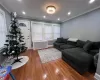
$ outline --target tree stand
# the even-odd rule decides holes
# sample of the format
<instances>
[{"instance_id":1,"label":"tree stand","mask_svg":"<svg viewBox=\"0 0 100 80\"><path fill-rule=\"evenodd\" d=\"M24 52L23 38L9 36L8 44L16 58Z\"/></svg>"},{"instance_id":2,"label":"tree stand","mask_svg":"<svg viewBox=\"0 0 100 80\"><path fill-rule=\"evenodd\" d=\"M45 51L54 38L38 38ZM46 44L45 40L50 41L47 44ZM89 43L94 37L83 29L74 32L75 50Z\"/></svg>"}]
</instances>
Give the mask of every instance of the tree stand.
<instances>
[{"instance_id":1,"label":"tree stand","mask_svg":"<svg viewBox=\"0 0 100 80\"><path fill-rule=\"evenodd\" d=\"M17 54L17 59L15 59L13 63L10 65L12 65L18 62L22 63L21 60L22 59L24 58L21 58L19 59Z\"/></svg>"}]
</instances>

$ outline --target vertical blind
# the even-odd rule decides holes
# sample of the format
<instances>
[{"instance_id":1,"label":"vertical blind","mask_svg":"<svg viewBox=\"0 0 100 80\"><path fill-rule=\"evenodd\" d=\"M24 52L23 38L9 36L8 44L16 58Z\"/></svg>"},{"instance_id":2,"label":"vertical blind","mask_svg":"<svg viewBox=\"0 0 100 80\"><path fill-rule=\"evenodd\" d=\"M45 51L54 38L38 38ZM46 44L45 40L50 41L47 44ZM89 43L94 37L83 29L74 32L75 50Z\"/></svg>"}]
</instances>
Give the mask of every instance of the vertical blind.
<instances>
[{"instance_id":1,"label":"vertical blind","mask_svg":"<svg viewBox=\"0 0 100 80\"><path fill-rule=\"evenodd\" d=\"M5 20L6 22L5 15L4 11L0 9L0 48L2 48L3 47L5 43L7 30L6 25L6 24Z\"/></svg>"},{"instance_id":2,"label":"vertical blind","mask_svg":"<svg viewBox=\"0 0 100 80\"><path fill-rule=\"evenodd\" d=\"M58 39L56 38L60 37L60 25L58 24L47 23L39 22L33 22L32 20L31 24L32 30L32 40L35 41L45 40L49 40Z\"/></svg>"}]
</instances>

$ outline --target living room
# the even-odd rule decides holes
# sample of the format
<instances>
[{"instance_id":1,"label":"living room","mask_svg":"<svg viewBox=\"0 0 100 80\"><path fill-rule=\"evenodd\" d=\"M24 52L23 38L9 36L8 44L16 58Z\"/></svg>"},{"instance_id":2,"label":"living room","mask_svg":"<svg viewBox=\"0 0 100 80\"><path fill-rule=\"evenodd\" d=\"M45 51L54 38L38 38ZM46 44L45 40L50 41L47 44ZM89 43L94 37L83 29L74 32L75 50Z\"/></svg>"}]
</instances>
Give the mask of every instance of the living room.
<instances>
[{"instance_id":1,"label":"living room","mask_svg":"<svg viewBox=\"0 0 100 80\"><path fill-rule=\"evenodd\" d=\"M100 54L99 50L100 46L100 26L99 28L100 22L100 1L98 0L46 0L14 0L0 0L0 38L1 36L0 45L0 80L82 80L100 80L100 60L99 56Z\"/></svg>"}]
</instances>

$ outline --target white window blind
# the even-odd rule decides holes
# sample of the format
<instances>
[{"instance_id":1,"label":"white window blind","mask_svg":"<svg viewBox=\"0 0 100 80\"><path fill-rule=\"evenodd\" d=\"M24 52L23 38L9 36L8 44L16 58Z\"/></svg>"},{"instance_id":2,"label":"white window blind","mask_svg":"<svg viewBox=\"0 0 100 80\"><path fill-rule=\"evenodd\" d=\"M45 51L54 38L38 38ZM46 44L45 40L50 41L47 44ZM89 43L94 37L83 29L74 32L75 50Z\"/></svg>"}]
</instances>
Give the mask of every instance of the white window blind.
<instances>
[{"instance_id":1,"label":"white window blind","mask_svg":"<svg viewBox=\"0 0 100 80\"><path fill-rule=\"evenodd\" d=\"M44 34L45 40L49 40L53 39L53 35L52 26L51 24L44 24Z\"/></svg>"},{"instance_id":2,"label":"white window blind","mask_svg":"<svg viewBox=\"0 0 100 80\"><path fill-rule=\"evenodd\" d=\"M5 15L4 11L0 9L0 48L2 48L3 47L5 43L7 30L6 26L6 22Z\"/></svg>"},{"instance_id":3,"label":"white window blind","mask_svg":"<svg viewBox=\"0 0 100 80\"><path fill-rule=\"evenodd\" d=\"M47 40L51 40L56 39L59 37L60 37L60 25L58 24L47 23L39 22L35 22L31 21L32 33L32 40L35 41Z\"/></svg>"},{"instance_id":4,"label":"white window blind","mask_svg":"<svg viewBox=\"0 0 100 80\"><path fill-rule=\"evenodd\" d=\"M32 33L33 37L32 35L33 40L37 41L42 40L43 40L42 33L42 25L39 23L32 23Z\"/></svg>"},{"instance_id":5,"label":"white window blind","mask_svg":"<svg viewBox=\"0 0 100 80\"><path fill-rule=\"evenodd\" d=\"M56 39L60 37L60 26L58 25L53 25L54 35L54 39Z\"/></svg>"}]
</instances>

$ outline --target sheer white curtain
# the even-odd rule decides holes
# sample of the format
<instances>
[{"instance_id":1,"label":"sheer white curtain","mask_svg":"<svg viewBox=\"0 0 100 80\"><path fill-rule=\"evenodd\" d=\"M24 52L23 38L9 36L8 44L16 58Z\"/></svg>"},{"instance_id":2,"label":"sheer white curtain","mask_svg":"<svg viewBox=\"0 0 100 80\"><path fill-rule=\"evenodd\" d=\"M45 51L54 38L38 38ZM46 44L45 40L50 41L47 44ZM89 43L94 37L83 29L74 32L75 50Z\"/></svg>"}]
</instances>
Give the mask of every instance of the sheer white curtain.
<instances>
[{"instance_id":1,"label":"sheer white curtain","mask_svg":"<svg viewBox=\"0 0 100 80\"><path fill-rule=\"evenodd\" d=\"M0 9L0 48L2 48L3 47L5 43L7 30L6 26L6 22L5 15L4 11Z\"/></svg>"}]
</instances>

